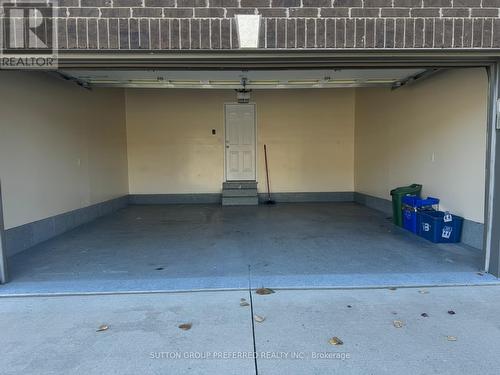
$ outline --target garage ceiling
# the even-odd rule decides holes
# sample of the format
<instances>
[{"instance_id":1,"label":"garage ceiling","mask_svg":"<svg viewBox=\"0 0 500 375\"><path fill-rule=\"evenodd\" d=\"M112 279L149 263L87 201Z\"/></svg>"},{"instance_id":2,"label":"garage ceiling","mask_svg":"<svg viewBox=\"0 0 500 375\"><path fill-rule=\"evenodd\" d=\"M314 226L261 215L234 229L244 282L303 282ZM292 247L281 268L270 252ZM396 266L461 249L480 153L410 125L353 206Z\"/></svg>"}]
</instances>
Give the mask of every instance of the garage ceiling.
<instances>
[{"instance_id":1,"label":"garage ceiling","mask_svg":"<svg viewBox=\"0 0 500 375\"><path fill-rule=\"evenodd\" d=\"M316 88L375 87L397 87L427 73L426 69L345 69L317 70L312 69L308 70L266 70L248 71L222 70L218 71L170 70L63 70L58 72L67 79L73 80L85 86L93 87L163 88L230 89L240 89L244 86L249 89Z\"/></svg>"}]
</instances>

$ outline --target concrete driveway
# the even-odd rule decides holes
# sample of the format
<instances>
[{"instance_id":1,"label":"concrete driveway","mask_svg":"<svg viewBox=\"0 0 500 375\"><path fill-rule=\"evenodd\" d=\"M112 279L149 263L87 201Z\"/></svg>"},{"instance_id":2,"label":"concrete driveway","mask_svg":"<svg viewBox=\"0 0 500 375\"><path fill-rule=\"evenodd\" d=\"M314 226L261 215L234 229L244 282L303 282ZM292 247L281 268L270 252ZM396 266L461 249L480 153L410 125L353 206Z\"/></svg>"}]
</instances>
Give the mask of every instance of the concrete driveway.
<instances>
[{"instance_id":1,"label":"concrete driveway","mask_svg":"<svg viewBox=\"0 0 500 375\"><path fill-rule=\"evenodd\" d=\"M175 373L212 374L319 374L384 374L388 373L423 374L497 374L500 363L498 352L500 345L500 286L465 287L335 290L278 290L273 294L263 296L242 291L37 297L7 297L0 299L0 374L165 374ZM328 340L334 336L342 340L344 345L331 345ZM177 328L181 323L192 323L192 329L185 331ZM265 318L263 322L252 322L252 312ZM241 297L254 304L240 307ZM110 328L100 332L95 331L103 324ZM394 320L401 321L401 329L394 326Z\"/></svg>"}]
</instances>

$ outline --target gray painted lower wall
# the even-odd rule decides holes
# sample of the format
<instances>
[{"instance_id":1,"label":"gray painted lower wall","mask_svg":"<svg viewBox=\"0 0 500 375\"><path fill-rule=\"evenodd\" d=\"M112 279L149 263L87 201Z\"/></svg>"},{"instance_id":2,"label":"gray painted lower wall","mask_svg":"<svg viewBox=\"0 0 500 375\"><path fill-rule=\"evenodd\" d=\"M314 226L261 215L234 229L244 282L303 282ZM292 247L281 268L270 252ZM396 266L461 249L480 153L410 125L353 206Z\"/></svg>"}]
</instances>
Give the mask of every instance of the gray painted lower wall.
<instances>
[{"instance_id":1,"label":"gray painted lower wall","mask_svg":"<svg viewBox=\"0 0 500 375\"><path fill-rule=\"evenodd\" d=\"M284 193L271 193L271 199L279 203L323 202L352 202L354 198L354 192L288 192ZM259 193L259 202L266 202L268 199L268 193Z\"/></svg>"},{"instance_id":2,"label":"gray painted lower wall","mask_svg":"<svg viewBox=\"0 0 500 375\"><path fill-rule=\"evenodd\" d=\"M464 219L463 225L461 242L472 247L479 249L483 249L484 229L484 224L478 223L470 220ZM354 195L354 201L356 202L385 213L386 214L392 216L392 202L389 200L355 192Z\"/></svg>"},{"instance_id":3,"label":"gray painted lower wall","mask_svg":"<svg viewBox=\"0 0 500 375\"><path fill-rule=\"evenodd\" d=\"M475 222L470 220L464 219L462 231L462 236L461 241L466 244L475 248L479 249L483 249L484 243L484 224Z\"/></svg>"},{"instance_id":4,"label":"gray painted lower wall","mask_svg":"<svg viewBox=\"0 0 500 375\"><path fill-rule=\"evenodd\" d=\"M133 194L129 196L129 203L133 205L166 204L221 204L222 195L218 193L207 193L205 194ZM353 201L353 192L293 192L291 193L275 193L271 194L271 199L280 203L293 202L297 203L302 202L336 202ZM259 193L259 202L263 202L267 201L267 193Z\"/></svg>"},{"instance_id":5,"label":"gray painted lower wall","mask_svg":"<svg viewBox=\"0 0 500 375\"><path fill-rule=\"evenodd\" d=\"M124 196L119 198L114 199L51 217L9 229L5 231L5 243L7 256L11 256L15 254L31 247L91 221L125 207L128 205L128 196Z\"/></svg>"},{"instance_id":6,"label":"gray painted lower wall","mask_svg":"<svg viewBox=\"0 0 500 375\"><path fill-rule=\"evenodd\" d=\"M222 195L218 193L205 193L203 194L133 194L129 196L129 203L133 205L166 204L221 204ZM275 193L271 194L271 199L279 203L292 202L326 202L353 201L353 192L294 192L292 193ZM263 202L267 201L267 193L259 193L259 201Z\"/></svg>"},{"instance_id":7,"label":"gray painted lower wall","mask_svg":"<svg viewBox=\"0 0 500 375\"><path fill-rule=\"evenodd\" d=\"M354 192L354 201L358 203L377 210L382 212L388 215L392 216L392 202L388 200L368 195L362 193Z\"/></svg>"},{"instance_id":8,"label":"gray painted lower wall","mask_svg":"<svg viewBox=\"0 0 500 375\"><path fill-rule=\"evenodd\" d=\"M133 194L129 195L129 204L136 205L172 204L220 204L222 199L222 195L218 193L202 193L198 194Z\"/></svg>"}]
</instances>

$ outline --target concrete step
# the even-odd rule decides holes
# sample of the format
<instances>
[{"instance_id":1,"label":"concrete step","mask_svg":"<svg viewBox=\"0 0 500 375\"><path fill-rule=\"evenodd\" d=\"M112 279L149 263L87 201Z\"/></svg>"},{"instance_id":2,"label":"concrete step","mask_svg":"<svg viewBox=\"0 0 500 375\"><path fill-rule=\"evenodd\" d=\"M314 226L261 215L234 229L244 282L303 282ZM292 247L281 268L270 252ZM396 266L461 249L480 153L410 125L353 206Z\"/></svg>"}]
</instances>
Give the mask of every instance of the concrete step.
<instances>
[{"instance_id":1,"label":"concrete step","mask_svg":"<svg viewBox=\"0 0 500 375\"><path fill-rule=\"evenodd\" d=\"M249 205L258 205L258 197L256 196L254 197L223 197L222 200L222 205L224 206L228 206Z\"/></svg>"},{"instance_id":2,"label":"concrete step","mask_svg":"<svg viewBox=\"0 0 500 375\"><path fill-rule=\"evenodd\" d=\"M257 190L258 189L227 189L222 191L222 196L225 197L254 197L258 195Z\"/></svg>"},{"instance_id":3,"label":"concrete step","mask_svg":"<svg viewBox=\"0 0 500 375\"><path fill-rule=\"evenodd\" d=\"M236 189L256 189L257 187L257 182L253 181L230 181L226 182L223 182L223 190Z\"/></svg>"}]
</instances>

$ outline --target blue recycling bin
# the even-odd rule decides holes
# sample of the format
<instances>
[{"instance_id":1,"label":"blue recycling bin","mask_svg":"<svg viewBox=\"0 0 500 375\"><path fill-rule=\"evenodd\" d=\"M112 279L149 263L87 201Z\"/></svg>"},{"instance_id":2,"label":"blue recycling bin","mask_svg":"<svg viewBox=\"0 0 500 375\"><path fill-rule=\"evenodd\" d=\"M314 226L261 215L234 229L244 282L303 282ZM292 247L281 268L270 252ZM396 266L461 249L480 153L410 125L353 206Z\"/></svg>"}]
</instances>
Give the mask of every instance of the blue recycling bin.
<instances>
[{"instance_id":1,"label":"blue recycling bin","mask_svg":"<svg viewBox=\"0 0 500 375\"><path fill-rule=\"evenodd\" d=\"M437 211L423 211L419 213L420 219L419 217L418 235L426 239L435 243L455 243L460 242L463 222L463 218L457 215L453 215L447 212Z\"/></svg>"},{"instance_id":2,"label":"blue recycling bin","mask_svg":"<svg viewBox=\"0 0 500 375\"><path fill-rule=\"evenodd\" d=\"M416 234L417 234L419 229L420 223L420 212L425 211L433 210L433 207L439 204L439 199L431 197L429 197L426 199L422 199L417 196L405 196L402 200L402 215L403 227L408 230Z\"/></svg>"}]
</instances>

